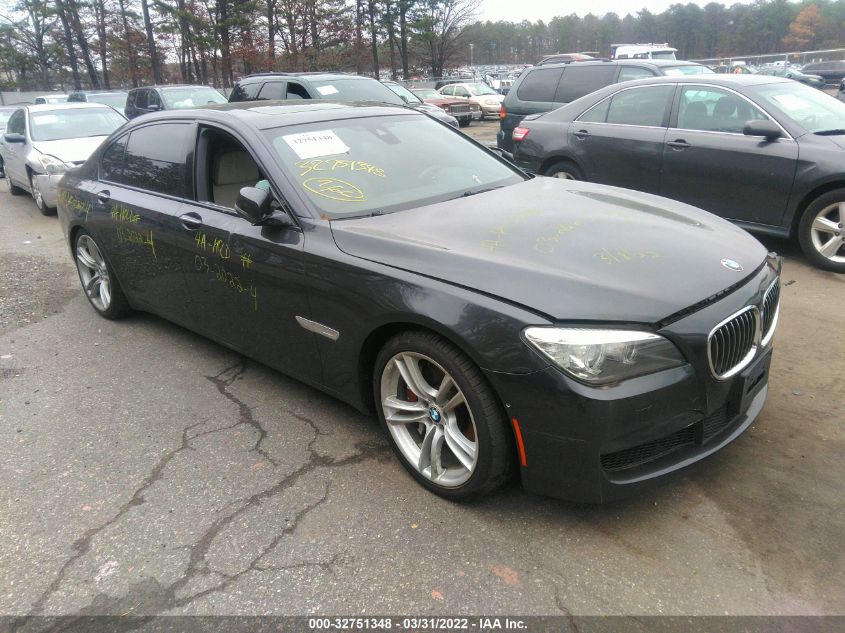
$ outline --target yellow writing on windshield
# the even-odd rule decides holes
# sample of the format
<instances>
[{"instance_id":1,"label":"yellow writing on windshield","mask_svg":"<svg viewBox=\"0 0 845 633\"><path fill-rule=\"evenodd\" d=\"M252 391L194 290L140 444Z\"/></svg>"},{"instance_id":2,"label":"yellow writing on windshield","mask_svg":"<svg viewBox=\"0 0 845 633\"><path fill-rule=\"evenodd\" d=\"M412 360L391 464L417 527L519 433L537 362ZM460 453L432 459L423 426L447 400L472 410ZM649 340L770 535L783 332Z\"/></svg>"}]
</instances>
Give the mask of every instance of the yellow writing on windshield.
<instances>
[{"instance_id":1,"label":"yellow writing on windshield","mask_svg":"<svg viewBox=\"0 0 845 633\"><path fill-rule=\"evenodd\" d=\"M295 163L297 167L303 170L300 174L300 178L314 171L331 171L340 170L361 171L375 176L385 178L385 173L383 169L364 161L359 161L343 159L312 159Z\"/></svg>"},{"instance_id":2,"label":"yellow writing on windshield","mask_svg":"<svg viewBox=\"0 0 845 633\"><path fill-rule=\"evenodd\" d=\"M330 199L343 202L361 202L367 200L366 195L356 186L343 180L331 178L311 178L303 181L303 187L315 194Z\"/></svg>"}]
</instances>

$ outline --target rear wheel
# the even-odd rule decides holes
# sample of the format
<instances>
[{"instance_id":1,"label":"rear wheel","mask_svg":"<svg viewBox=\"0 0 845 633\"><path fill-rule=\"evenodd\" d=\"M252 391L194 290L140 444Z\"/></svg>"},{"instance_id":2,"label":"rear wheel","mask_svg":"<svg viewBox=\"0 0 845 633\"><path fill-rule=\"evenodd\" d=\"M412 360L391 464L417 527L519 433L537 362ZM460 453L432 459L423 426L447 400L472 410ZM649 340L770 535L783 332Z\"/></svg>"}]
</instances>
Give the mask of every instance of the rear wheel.
<instances>
[{"instance_id":1,"label":"rear wheel","mask_svg":"<svg viewBox=\"0 0 845 633\"><path fill-rule=\"evenodd\" d=\"M472 498L489 492L501 485L511 473L510 437L504 414L494 394L478 368L465 354L437 335L425 332L405 332L385 343L376 360L373 385L379 420L386 430L394 451L403 465L419 483L439 495L454 500Z\"/></svg>"},{"instance_id":2,"label":"rear wheel","mask_svg":"<svg viewBox=\"0 0 845 633\"><path fill-rule=\"evenodd\" d=\"M836 272L845 272L845 205L845 189L837 189L821 195L806 209L800 221L798 233L799 244L810 262L820 268Z\"/></svg>"},{"instance_id":3,"label":"rear wheel","mask_svg":"<svg viewBox=\"0 0 845 633\"><path fill-rule=\"evenodd\" d=\"M544 172L545 176L562 179L577 180L584 180L583 174L577 165L569 161L560 161L548 166Z\"/></svg>"},{"instance_id":4,"label":"rear wheel","mask_svg":"<svg viewBox=\"0 0 845 633\"><path fill-rule=\"evenodd\" d=\"M117 319L130 312L130 307L110 266L106 260L101 249L92 236L83 230L76 235L73 252L77 265L80 280L87 298L96 311L102 316L109 319Z\"/></svg>"},{"instance_id":5,"label":"rear wheel","mask_svg":"<svg viewBox=\"0 0 845 633\"><path fill-rule=\"evenodd\" d=\"M471 118L465 118L459 120L459 126L462 127L468 127L471 123Z\"/></svg>"}]
</instances>

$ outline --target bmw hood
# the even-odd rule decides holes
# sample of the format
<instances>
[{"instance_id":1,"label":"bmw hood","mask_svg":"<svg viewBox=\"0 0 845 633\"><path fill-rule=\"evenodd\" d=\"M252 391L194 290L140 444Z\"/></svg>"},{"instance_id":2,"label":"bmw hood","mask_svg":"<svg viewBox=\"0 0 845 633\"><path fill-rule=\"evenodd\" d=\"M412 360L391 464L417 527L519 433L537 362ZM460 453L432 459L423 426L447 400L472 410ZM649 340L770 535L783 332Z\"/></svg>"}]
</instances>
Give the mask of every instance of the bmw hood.
<instances>
[{"instance_id":1,"label":"bmw hood","mask_svg":"<svg viewBox=\"0 0 845 633\"><path fill-rule=\"evenodd\" d=\"M767 250L746 232L707 212L660 197L612 187L548 178L538 178L510 187L401 212L372 217L332 221L332 229L337 246L347 254L399 268L502 298L558 319L653 323L736 285L751 276L767 258Z\"/></svg>"},{"instance_id":2,"label":"bmw hood","mask_svg":"<svg viewBox=\"0 0 845 633\"><path fill-rule=\"evenodd\" d=\"M95 136L89 137L75 138L51 141L37 141L33 142L33 147L39 152L53 156L65 162L78 163L84 162L108 136Z\"/></svg>"}]
</instances>

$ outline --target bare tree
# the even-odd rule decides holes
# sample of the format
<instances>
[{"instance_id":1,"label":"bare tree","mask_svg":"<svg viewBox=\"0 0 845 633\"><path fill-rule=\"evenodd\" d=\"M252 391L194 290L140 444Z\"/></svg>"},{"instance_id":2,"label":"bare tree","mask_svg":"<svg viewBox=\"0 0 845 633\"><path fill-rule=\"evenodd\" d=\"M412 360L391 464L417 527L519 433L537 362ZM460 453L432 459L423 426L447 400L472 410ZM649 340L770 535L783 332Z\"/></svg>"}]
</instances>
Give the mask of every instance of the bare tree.
<instances>
[{"instance_id":1,"label":"bare tree","mask_svg":"<svg viewBox=\"0 0 845 633\"><path fill-rule=\"evenodd\" d=\"M443 76L444 67L454 58L460 48L463 28L474 18L481 0L422 0L420 4L420 17L418 21L419 28L417 37L424 45L423 60L430 66L433 76Z\"/></svg>"}]
</instances>

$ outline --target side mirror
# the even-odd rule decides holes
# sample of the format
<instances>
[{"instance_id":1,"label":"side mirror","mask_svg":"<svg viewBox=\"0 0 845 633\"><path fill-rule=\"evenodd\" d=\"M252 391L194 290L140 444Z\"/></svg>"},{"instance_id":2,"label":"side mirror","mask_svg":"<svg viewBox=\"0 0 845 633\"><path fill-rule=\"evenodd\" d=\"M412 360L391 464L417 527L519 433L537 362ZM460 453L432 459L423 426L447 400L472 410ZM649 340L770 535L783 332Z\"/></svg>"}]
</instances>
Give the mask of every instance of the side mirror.
<instances>
[{"instance_id":1,"label":"side mirror","mask_svg":"<svg viewBox=\"0 0 845 633\"><path fill-rule=\"evenodd\" d=\"M243 187L240 191L235 203L235 211L242 217L254 224L258 224L267 218L271 213L271 206L272 198L270 193L266 190L253 187Z\"/></svg>"},{"instance_id":2,"label":"side mirror","mask_svg":"<svg viewBox=\"0 0 845 633\"><path fill-rule=\"evenodd\" d=\"M155 112L160 110L161 106L156 104L152 104L147 106L146 110L150 112Z\"/></svg>"},{"instance_id":3,"label":"side mirror","mask_svg":"<svg viewBox=\"0 0 845 633\"><path fill-rule=\"evenodd\" d=\"M742 134L750 136L764 136L768 141L772 141L782 136L781 130L777 124L769 120L753 120L746 122Z\"/></svg>"},{"instance_id":4,"label":"side mirror","mask_svg":"<svg viewBox=\"0 0 845 633\"><path fill-rule=\"evenodd\" d=\"M26 141L24 135L17 133L5 133L4 138L5 142L10 143L25 143Z\"/></svg>"}]
</instances>

